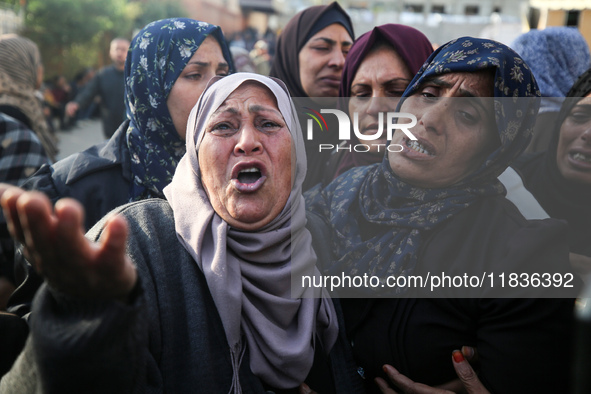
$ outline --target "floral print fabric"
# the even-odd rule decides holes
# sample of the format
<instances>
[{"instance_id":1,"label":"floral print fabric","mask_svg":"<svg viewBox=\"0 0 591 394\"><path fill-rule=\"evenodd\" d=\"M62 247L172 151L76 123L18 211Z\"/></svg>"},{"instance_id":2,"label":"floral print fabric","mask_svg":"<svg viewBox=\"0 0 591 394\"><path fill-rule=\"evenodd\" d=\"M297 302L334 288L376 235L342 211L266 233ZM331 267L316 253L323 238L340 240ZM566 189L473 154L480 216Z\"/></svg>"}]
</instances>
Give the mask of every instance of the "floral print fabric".
<instances>
[{"instance_id":1,"label":"floral print fabric","mask_svg":"<svg viewBox=\"0 0 591 394\"><path fill-rule=\"evenodd\" d=\"M153 22L144 27L132 41L125 67L127 117L131 120L126 137L131 157L132 182L130 193L130 201L151 197L163 197L162 189L171 181L178 162L185 152L185 143L179 136L175 128L167 106L168 95L181 72L208 35L213 35L220 44L224 57L230 66L230 72L234 72L232 59L220 28L207 23L185 18L173 18Z\"/></svg>"},{"instance_id":2,"label":"floral print fabric","mask_svg":"<svg viewBox=\"0 0 591 394\"><path fill-rule=\"evenodd\" d=\"M405 92L401 101L415 93L426 79L441 74L457 72L472 72L484 69L494 69L494 109L497 129L500 139L500 146L485 161L480 167L458 183L445 188L431 189L415 187L399 179L391 169L386 155L382 163L353 169L339 177L320 193L309 195L307 201L311 210L322 215L331 227L333 239L333 261L326 271L331 274L374 275L385 280L388 275L405 276L412 274L418 260L418 255L426 231L449 219L473 203L478 199L503 193L504 188L496 178L526 147L530 140L539 104L540 93L532 73L520 57L506 45L490 40L464 37L452 41L441 47L432 54L419 71ZM395 288L395 294L402 294L405 289ZM379 286L373 290L384 290Z\"/></svg>"}]
</instances>

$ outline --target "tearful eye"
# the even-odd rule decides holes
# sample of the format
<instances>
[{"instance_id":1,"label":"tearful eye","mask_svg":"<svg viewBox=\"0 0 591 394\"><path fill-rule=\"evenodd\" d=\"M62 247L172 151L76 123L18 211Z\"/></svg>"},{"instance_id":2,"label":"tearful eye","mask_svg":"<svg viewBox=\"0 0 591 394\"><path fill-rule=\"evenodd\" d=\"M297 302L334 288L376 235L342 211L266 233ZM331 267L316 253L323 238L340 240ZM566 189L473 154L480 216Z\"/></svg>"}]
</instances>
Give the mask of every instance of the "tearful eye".
<instances>
[{"instance_id":1,"label":"tearful eye","mask_svg":"<svg viewBox=\"0 0 591 394\"><path fill-rule=\"evenodd\" d=\"M252 168L244 169L239 172L237 178L240 183L251 184L249 183L254 183L262 176L261 172L258 168L254 167Z\"/></svg>"}]
</instances>

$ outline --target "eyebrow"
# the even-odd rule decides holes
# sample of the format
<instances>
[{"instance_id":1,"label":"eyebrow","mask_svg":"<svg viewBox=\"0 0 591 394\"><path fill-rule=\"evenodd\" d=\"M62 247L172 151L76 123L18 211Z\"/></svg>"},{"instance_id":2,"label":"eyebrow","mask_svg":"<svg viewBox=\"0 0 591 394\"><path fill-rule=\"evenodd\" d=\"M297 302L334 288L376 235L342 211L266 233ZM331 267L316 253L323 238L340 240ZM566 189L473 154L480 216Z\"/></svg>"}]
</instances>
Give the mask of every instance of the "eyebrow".
<instances>
[{"instance_id":1,"label":"eyebrow","mask_svg":"<svg viewBox=\"0 0 591 394\"><path fill-rule=\"evenodd\" d=\"M206 67L212 64L211 63L211 62L189 61L188 65L196 65L202 67ZM218 68L223 68L221 67L227 68L229 67L227 62L222 62L218 64Z\"/></svg>"},{"instance_id":2,"label":"eyebrow","mask_svg":"<svg viewBox=\"0 0 591 394\"><path fill-rule=\"evenodd\" d=\"M454 84L445 81L440 78L435 77L427 80L423 84L423 85L427 83L432 83L440 87L451 89ZM481 96L477 96L470 91L465 89L459 88L458 90L461 97L472 98L480 98L478 99L485 98ZM485 114L490 115L488 109L484 105L481 100L476 100L476 103L481 107Z\"/></svg>"},{"instance_id":3,"label":"eyebrow","mask_svg":"<svg viewBox=\"0 0 591 394\"><path fill-rule=\"evenodd\" d=\"M316 41L320 40L330 45L336 45L337 43L337 41L327 38L323 37L319 37L317 38L316 38L312 41ZM352 43L351 41L343 41L342 40L341 45L345 46L349 46L353 44Z\"/></svg>"},{"instance_id":4,"label":"eyebrow","mask_svg":"<svg viewBox=\"0 0 591 394\"><path fill-rule=\"evenodd\" d=\"M273 113L282 117L281 112L272 108L267 107L260 105L254 104L250 106L249 107L249 112L253 113L254 112L269 112Z\"/></svg>"},{"instance_id":5,"label":"eyebrow","mask_svg":"<svg viewBox=\"0 0 591 394\"><path fill-rule=\"evenodd\" d=\"M571 112L576 109L584 110L588 111L591 110L591 104L576 104L571 111Z\"/></svg>"},{"instance_id":6,"label":"eyebrow","mask_svg":"<svg viewBox=\"0 0 591 394\"><path fill-rule=\"evenodd\" d=\"M281 113L277 110L271 108L256 104L254 104L249 106L248 110L252 113L261 112L271 112L282 117L283 117ZM223 107L225 108L220 107L219 109L215 111L212 115L216 115L220 113L240 114L237 108L233 107Z\"/></svg>"},{"instance_id":7,"label":"eyebrow","mask_svg":"<svg viewBox=\"0 0 591 394\"><path fill-rule=\"evenodd\" d=\"M381 83L381 85L385 85L397 82L404 82L408 84L411 80L406 78L394 78L392 79ZM351 89L356 86L367 86L370 84L368 83L360 82L351 86Z\"/></svg>"},{"instance_id":8,"label":"eyebrow","mask_svg":"<svg viewBox=\"0 0 591 394\"><path fill-rule=\"evenodd\" d=\"M455 85L440 78L436 77L433 78L429 79L424 82L423 85L427 83L431 83L437 86L450 89ZM478 97L473 93L468 90L460 88L458 90L461 96L464 97Z\"/></svg>"}]
</instances>

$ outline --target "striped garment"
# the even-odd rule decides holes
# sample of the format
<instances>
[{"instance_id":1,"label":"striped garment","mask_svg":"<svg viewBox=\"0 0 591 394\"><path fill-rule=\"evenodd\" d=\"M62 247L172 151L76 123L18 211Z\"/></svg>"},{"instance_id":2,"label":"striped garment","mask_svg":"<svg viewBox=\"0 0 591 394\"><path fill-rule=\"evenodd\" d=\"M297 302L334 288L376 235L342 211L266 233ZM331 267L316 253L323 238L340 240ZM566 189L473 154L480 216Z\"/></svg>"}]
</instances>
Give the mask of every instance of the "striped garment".
<instances>
[{"instance_id":1,"label":"striped garment","mask_svg":"<svg viewBox=\"0 0 591 394\"><path fill-rule=\"evenodd\" d=\"M22 123L7 115L0 113L0 182L18 185L35 172L42 165L50 162L37 136L28 128Z\"/></svg>"},{"instance_id":2,"label":"striped garment","mask_svg":"<svg viewBox=\"0 0 591 394\"><path fill-rule=\"evenodd\" d=\"M16 107L30 120L31 128L41 142L47 155L54 161L57 151L57 142L55 138L50 132L42 110L41 101L36 97L35 93L39 83L38 79L41 60L37 45L29 39L12 34L0 35L0 105L6 105Z\"/></svg>"}]
</instances>

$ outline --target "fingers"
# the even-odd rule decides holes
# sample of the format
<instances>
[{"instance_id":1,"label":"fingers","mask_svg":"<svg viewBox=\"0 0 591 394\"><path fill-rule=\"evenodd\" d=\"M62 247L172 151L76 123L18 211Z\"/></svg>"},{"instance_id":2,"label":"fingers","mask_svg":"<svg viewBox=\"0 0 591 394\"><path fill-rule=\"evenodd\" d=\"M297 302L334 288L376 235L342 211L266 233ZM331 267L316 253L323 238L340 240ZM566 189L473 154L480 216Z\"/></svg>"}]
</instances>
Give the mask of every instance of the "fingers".
<instances>
[{"instance_id":1,"label":"fingers","mask_svg":"<svg viewBox=\"0 0 591 394\"><path fill-rule=\"evenodd\" d=\"M46 196L38 192L26 192L21 194L16 202L16 207L24 240L22 242L29 257L35 265L38 272L43 272L43 263L55 260L55 254L54 250L55 246L56 226L57 222L54 216L51 203Z\"/></svg>"},{"instance_id":2,"label":"fingers","mask_svg":"<svg viewBox=\"0 0 591 394\"><path fill-rule=\"evenodd\" d=\"M466 360L472 364L477 363L479 360L478 354L477 350L473 347L467 346L462 346L461 351L462 354Z\"/></svg>"},{"instance_id":3,"label":"fingers","mask_svg":"<svg viewBox=\"0 0 591 394\"><path fill-rule=\"evenodd\" d=\"M383 370L387 375L391 382L395 384L399 391L395 391L387 386L384 386L385 382L379 378L376 378L376 382L384 394L385 393L397 393L399 392L411 394L453 394L452 392L442 389L431 387L421 383L417 383L400 373L393 367L389 365L384 365Z\"/></svg>"},{"instance_id":4,"label":"fingers","mask_svg":"<svg viewBox=\"0 0 591 394\"><path fill-rule=\"evenodd\" d=\"M23 190L8 184L0 184L0 201L7 224L7 226L13 238L21 243L24 242L24 236L16 208L16 202L19 196L23 194Z\"/></svg>"},{"instance_id":5,"label":"fingers","mask_svg":"<svg viewBox=\"0 0 591 394\"><path fill-rule=\"evenodd\" d=\"M382 393L387 394L396 394L397 392L391 388L390 388L388 384L384 379L378 377L374 380L377 385Z\"/></svg>"},{"instance_id":6,"label":"fingers","mask_svg":"<svg viewBox=\"0 0 591 394\"><path fill-rule=\"evenodd\" d=\"M41 237L53 237L53 230L54 223L51 204L47 197L41 193L37 192L26 192L19 188L3 184L0 187L0 199L9 230L13 238L24 246L25 255L30 259L33 264L37 266L40 261L40 256L36 249L39 244L45 243Z\"/></svg>"},{"instance_id":7,"label":"fingers","mask_svg":"<svg viewBox=\"0 0 591 394\"><path fill-rule=\"evenodd\" d=\"M135 285L137 278L137 272L135 267L126 254L126 243L128 232L128 228L126 220L122 217L117 215L113 215L108 220L100 240L100 246L97 258L101 263L104 268L104 275L113 277L112 283L113 287L110 291L112 297L125 301Z\"/></svg>"},{"instance_id":8,"label":"fingers","mask_svg":"<svg viewBox=\"0 0 591 394\"><path fill-rule=\"evenodd\" d=\"M311 389L306 383L302 383L299 387L299 394L317 394L317 392Z\"/></svg>"},{"instance_id":9,"label":"fingers","mask_svg":"<svg viewBox=\"0 0 591 394\"><path fill-rule=\"evenodd\" d=\"M452 354L453 365L456 372L461 381L469 394L488 394L489 392L480 381L477 375L468 362L464 357L461 351L455 350Z\"/></svg>"}]
</instances>

